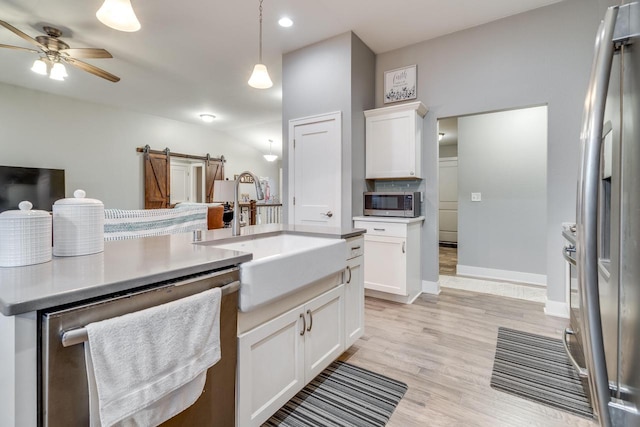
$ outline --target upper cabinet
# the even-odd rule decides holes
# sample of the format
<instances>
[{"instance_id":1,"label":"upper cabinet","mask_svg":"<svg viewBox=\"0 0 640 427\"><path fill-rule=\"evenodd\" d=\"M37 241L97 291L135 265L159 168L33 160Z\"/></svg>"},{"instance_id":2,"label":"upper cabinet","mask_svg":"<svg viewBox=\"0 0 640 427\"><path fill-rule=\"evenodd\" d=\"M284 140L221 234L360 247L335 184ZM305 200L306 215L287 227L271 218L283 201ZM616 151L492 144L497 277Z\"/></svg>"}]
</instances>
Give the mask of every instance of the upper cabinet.
<instances>
[{"instance_id":1,"label":"upper cabinet","mask_svg":"<svg viewBox=\"0 0 640 427\"><path fill-rule=\"evenodd\" d=\"M422 102L413 102L365 111L366 123L366 179L422 179L421 154L423 119L428 110Z\"/></svg>"}]
</instances>

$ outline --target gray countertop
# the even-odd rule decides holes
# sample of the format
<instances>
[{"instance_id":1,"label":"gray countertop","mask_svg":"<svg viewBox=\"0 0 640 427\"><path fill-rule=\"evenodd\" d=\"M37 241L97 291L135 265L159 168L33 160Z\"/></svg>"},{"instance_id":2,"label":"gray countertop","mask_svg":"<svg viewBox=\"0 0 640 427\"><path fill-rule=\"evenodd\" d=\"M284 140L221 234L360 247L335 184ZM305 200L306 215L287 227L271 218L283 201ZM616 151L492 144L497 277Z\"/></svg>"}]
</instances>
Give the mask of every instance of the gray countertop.
<instances>
[{"instance_id":1,"label":"gray countertop","mask_svg":"<svg viewBox=\"0 0 640 427\"><path fill-rule=\"evenodd\" d=\"M189 275L233 266L252 259L252 254L221 249L210 244L194 244L190 233L106 242L104 253L73 257L54 257L51 262L22 267L0 268L0 311L5 317L103 296ZM289 233L332 238L348 238L362 234L365 230L358 230L294 225L268 224L241 228L241 238L249 238L265 234ZM208 230L202 233L202 241L237 239L231 236L231 229Z\"/></svg>"}]
</instances>

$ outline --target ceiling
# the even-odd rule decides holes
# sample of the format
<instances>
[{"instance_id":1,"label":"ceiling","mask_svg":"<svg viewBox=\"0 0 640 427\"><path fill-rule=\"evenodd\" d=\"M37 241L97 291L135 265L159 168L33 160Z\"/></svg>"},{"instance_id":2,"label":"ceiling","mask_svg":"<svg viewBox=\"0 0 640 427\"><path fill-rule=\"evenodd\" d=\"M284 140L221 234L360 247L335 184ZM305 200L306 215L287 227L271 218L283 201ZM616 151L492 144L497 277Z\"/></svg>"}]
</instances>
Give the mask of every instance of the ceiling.
<instances>
[{"instance_id":1,"label":"ceiling","mask_svg":"<svg viewBox=\"0 0 640 427\"><path fill-rule=\"evenodd\" d=\"M131 0L142 28L134 33L119 32L101 24L94 15L104 0L0 0L2 5L0 18L33 37L42 34L42 25L51 25L63 31L62 39L72 47L103 47L113 54L114 59L91 59L86 61L121 77L121 81L115 84L68 66L69 77L62 83L28 71L36 56L31 53L0 48L0 81L5 83L205 126L227 133L265 153L270 149L268 139L273 139L273 152L281 155L281 58L282 54L347 31L352 30L377 54L561 1L552 0L405 0L396 3L385 0L322 0L318 1L284 0L264 2L263 57L275 86L267 90L252 89L246 83L258 56L258 0L227 1L217 0ZM0 43L28 47L33 46L0 26ZM204 112L215 114L218 118L211 124L203 124L197 115ZM285 14L295 22L291 28L280 28L276 21Z\"/></svg>"}]
</instances>

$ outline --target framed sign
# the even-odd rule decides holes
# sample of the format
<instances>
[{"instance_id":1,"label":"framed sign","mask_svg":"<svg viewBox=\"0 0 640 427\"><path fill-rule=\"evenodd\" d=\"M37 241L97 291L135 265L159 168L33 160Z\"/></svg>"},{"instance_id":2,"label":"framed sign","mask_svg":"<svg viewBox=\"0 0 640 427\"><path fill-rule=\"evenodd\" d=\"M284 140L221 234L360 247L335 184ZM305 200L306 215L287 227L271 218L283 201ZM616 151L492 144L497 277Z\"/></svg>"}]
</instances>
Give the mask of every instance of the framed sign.
<instances>
[{"instance_id":1,"label":"framed sign","mask_svg":"<svg viewBox=\"0 0 640 427\"><path fill-rule=\"evenodd\" d=\"M254 178L249 175L243 175L240 180L240 183L254 183ZM237 180L238 176L236 173L234 176L234 180Z\"/></svg>"},{"instance_id":2,"label":"framed sign","mask_svg":"<svg viewBox=\"0 0 640 427\"><path fill-rule=\"evenodd\" d=\"M409 66L384 72L384 103L388 103L413 99L416 99L417 95L417 82L416 73L417 67L416 65Z\"/></svg>"}]
</instances>

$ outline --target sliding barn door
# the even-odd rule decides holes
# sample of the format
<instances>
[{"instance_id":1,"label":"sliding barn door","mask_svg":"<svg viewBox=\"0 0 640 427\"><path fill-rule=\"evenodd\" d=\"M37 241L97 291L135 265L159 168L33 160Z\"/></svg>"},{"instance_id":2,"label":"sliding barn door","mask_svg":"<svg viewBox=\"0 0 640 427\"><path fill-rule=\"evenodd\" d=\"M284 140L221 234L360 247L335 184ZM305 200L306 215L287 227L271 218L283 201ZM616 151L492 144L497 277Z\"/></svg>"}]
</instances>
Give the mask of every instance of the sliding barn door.
<instances>
[{"instance_id":1,"label":"sliding barn door","mask_svg":"<svg viewBox=\"0 0 640 427\"><path fill-rule=\"evenodd\" d=\"M222 157L219 159L207 159L206 164L206 203L212 203L214 199L214 180L224 180L224 158Z\"/></svg>"},{"instance_id":2,"label":"sliding barn door","mask_svg":"<svg viewBox=\"0 0 640 427\"><path fill-rule=\"evenodd\" d=\"M170 154L168 150L162 153L152 153L148 151L144 153L145 196L145 209L151 209L168 208L170 204Z\"/></svg>"}]
</instances>

